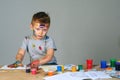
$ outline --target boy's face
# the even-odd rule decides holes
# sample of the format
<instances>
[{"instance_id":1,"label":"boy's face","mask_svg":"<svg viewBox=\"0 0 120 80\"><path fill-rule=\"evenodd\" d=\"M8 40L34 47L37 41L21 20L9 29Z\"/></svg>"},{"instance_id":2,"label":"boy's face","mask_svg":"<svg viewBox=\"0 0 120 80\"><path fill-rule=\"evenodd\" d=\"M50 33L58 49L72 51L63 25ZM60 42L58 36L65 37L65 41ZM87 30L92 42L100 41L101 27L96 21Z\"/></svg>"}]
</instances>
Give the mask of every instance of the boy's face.
<instances>
[{"instance_id":1,"label":"boy's face","mask_svg":"<svg viewBox=\"0 0 120 80\"><path fill-rule=\"evenodd\" d=\"M44 24L36 23L33 25L31 25L31 29L33 30L34 37L37 39L43 39L46 34L47 34L48 30L49 24Z\"/></svg>"}]
</instances>

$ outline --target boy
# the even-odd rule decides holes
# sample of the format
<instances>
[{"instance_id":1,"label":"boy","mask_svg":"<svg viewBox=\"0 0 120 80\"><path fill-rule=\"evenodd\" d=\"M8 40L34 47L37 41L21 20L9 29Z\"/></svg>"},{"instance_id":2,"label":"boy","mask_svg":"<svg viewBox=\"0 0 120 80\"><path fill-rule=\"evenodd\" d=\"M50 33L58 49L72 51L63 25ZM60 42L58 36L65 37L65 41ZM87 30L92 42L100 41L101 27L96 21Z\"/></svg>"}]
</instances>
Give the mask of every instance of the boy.
<instances>
[{"instance_id":1,"label":"boy","mask_svg":"<svg viewBox=\"0 0 120 80\"><path fill-rule=\"evenodd\" d=\"M16 56L16 62L10 65L7 66L10 67L16 67L16 65L18 66L22 66L22 61L27 50L28 54L29 52L30 58L30 63L31 67L37 66L45 64L57 64L57 63L56 59L54 55L54 51L56 50L56 47L54 42L52 38L48 36L47 35L48 30L50 26L50 19L49 15L44 12L39 12L33 15L30 27L31 30L33 30L33 35L31 36L24 37L26 38L24 39L22 45L18 51L17 55Z\"/></svg>"}]
</instances>

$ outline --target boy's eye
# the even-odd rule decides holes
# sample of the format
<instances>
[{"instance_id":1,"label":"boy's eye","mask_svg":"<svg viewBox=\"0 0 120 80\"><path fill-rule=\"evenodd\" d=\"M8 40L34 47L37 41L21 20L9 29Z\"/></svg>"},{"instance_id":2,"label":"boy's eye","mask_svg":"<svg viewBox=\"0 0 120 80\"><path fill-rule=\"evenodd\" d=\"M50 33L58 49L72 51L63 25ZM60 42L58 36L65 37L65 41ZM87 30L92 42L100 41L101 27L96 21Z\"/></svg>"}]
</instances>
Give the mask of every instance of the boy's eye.
<instances>
[{"instance_id":1,"label":"boy's eye","mask_svg":"<svg viewBox=\"0 0 120 80\"><path fill-rule=\"evenodd\" d=\"M40 30L40 28L36 28L36 30Z\"/></svg>"},{"instance_id":2,"label":"boy's eye","mask_svg":"<svg viewBox=\"0 0 120 80\"><path fill-rule=\"evenodd\" d=\"M43 31L47 31L47 29L43 29Z\"/></svg>"},{"instance_id":3,"label":"boy's eye","mask_svg":"<svg viewBox=\"0 0 120 80\"><path fill-rule=\"evenodd\" d=\"M37 28L36 29L36 30L40 30L40 29L44 31L47 31L47 29Z\"/></svg>"}]
</instances>

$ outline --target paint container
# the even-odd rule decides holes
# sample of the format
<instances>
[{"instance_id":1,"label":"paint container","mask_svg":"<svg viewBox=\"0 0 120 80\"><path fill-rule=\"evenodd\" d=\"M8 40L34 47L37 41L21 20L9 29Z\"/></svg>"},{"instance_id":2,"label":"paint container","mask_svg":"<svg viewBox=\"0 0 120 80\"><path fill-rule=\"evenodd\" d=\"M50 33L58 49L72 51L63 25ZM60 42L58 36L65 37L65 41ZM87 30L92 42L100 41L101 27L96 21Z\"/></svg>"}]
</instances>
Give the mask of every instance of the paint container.
<instances>
[{"instance_id":1,"label":"paint container","mask_svg":"<svg viewBox=\"0 0 120 80\"><path fill-rule=\"evenodd\" d=\"M26 73L30 73L31 71L30 66L26 66Z\"/></svg>"},{"instance_id":2,"label":"paint container","mask_svg":"<svg viewBox=\"0 0 120 80\"><path fill-rule=\"evenodd\" d=\"M64 71L64 65L61 65L62 71L63 73Z\"/></svg>"},{"instance_id":3,"label":"paint container","mask_svg":"<svg viewBox=\"0 0 120 80\"><path fill-rule=\"evenodd\" d=\"M91 59L87 59L86 62L87 65L87 69L92 69L93 64L93 60Z\"/></svg>"},{"instance_id":4,"label":"paint container","mask_svg":"<svg viewBox=\"0 0 120 80\"><path fill-rule=\"evenodd\" d=\"M120 71L120 62L116 62L115 69L116 71Z\"/></svg>"},{"instance_id":5,"label":"paint container","mask_svg":"<svg viewBox=\"0 0 120 80\"><path fill-rule=\"evenodd\" d=\"M62 68L59 64L57 67L57 71L58 73L62 73Z\"/></svg>"},{"instance_id":6,"label":"paint container","mask_svg":"<svg viewBox=\"0 0 120 80\"><path fill-rule=\"evenodd\" d=\"M32 68L31 71L32 75L33 75L37 74L37 69L36 68Z\"/></svg>"},{"instance_id":7,"label":"paint container","mask_svg":"<svg viewBox=\"0 0 120 80\"><path fill-rule=\"evenodd\" d=\"M107 72L111 72L113 69L114 68L108 67L105 69Z\"/></svg>"},{"instance_id":8,"label":"paint container","mask_svg":"<svg viewBox=\"0 0 120 80\"><path fill-rule=\"evenodd\" d=\"M83 70L83 65L78 65L78 71Z\"/></svg>"},{"instance_id":9,"label":"paint container","mask_svg":"<svg viewBox=\"0 0 120 80\"><path fill-rule=\"evenodd\" d=\"M112 59L114 58L110 59L110 67L115 67L116 61L116 59Z\"/></svg>"},{"instance_id":10,"label":"paint container","mask_svg":"<svg viewBox=\"0 0 120 80\"><path fill-rule=\"evenodd\" d=\"M60 74L62 73L62 67L61 66L57 66L57 73Z\"/></svg>"},{"instance_id":11,"label":"paint container","mask_svg":"<svg viewBox=\"0 0 120 80\"><path fill-rule=\"evenodd\" d=\"M105 60L101 60L100 65L101 69L103 69L107 68L107 62Z\"/></svg>"},{"instance_id":12,"label":"paint container","mask_svg":"<svg viewBox=\"0 0 120 80\"><path fill-rule=\"evenodd\" d=\"M114 73L113 77L120 79L120 61L116 61L115 66L115 75Z\"/></svg>"},{"instance_id":13,"label":"paint container","mask_svg":"<svg viewBox=\"0 0 120 80\"><path fill-rule=\"evenodd\" d=\"M54 75L54 71L48 71L48 76L53 76Z\"/></svg>"},{"instance_id":14,"label":"paint container","mask_svg":"<svg viewBox=\"0 0 120 80\"><path fill-rule=\"evenodd\" d=\"M76 66L74 64L72 67L72 72L76 72L77 70Z\"/></svg>"}]
</instances>

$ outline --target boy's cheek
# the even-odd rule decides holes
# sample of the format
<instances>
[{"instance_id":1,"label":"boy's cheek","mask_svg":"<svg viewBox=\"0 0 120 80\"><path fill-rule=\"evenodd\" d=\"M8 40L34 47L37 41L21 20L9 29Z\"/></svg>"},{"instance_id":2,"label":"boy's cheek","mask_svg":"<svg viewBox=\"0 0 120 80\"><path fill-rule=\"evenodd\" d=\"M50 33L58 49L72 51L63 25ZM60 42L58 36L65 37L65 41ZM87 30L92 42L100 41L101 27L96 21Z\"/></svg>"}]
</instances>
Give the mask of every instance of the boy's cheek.
<instances>
[{"instance_id":1,"label":"boy's cheek","mask_svg":"<svg viewBox=\"0 0 120 80\"><path fill-rule=\"evenodd\" d=\"M46 31L43 35L45 36L47 33Z\"/></svg>"}]
</instances>

